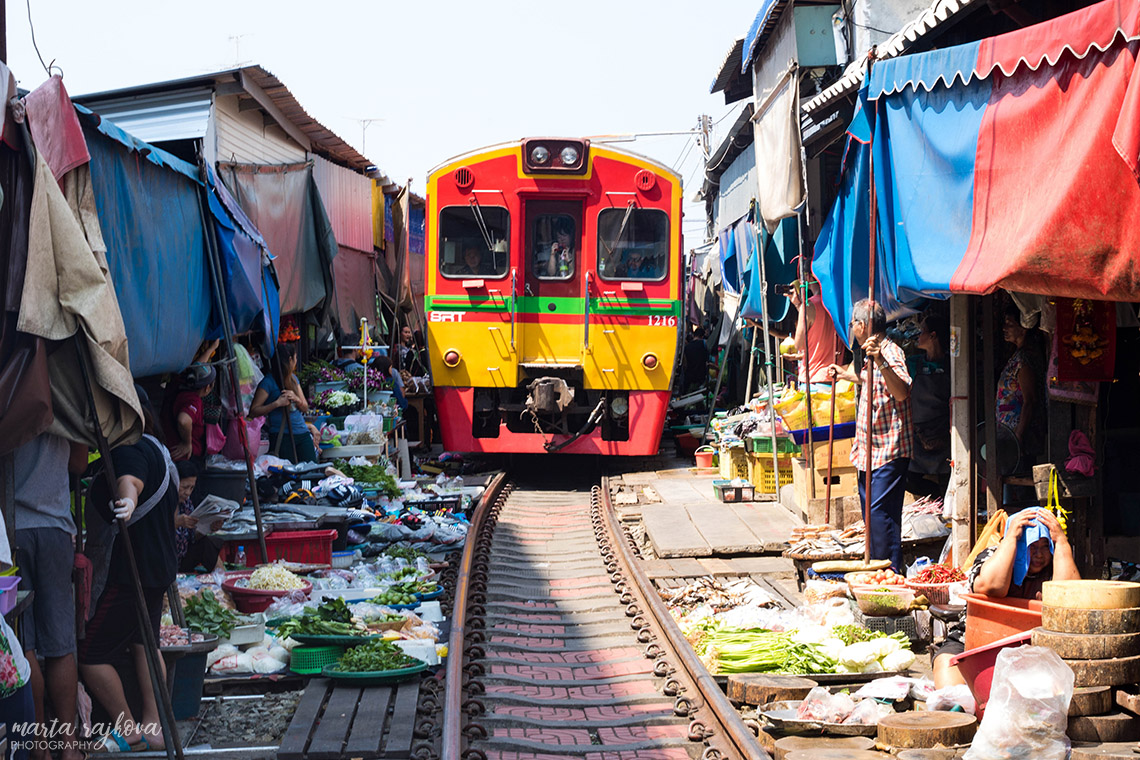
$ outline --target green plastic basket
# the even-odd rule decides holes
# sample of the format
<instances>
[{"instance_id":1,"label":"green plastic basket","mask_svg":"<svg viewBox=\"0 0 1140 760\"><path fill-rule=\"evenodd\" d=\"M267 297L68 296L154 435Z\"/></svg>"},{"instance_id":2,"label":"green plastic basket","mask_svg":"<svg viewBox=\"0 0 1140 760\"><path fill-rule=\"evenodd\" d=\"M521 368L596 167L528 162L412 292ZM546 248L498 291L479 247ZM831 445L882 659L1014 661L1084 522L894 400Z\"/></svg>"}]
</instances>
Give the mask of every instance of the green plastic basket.
<instances>
[{"instance_id":1,"label":"green plastic basket","mask_svg":"<svg viewBox=\"0 0 1140 760\"><path fill-rule=\"evenodd\" d=\"M290 652L290 668L293 672L304 675L319 675L325 666L336 663L345 650L343 646L297 646Z\"/></svg>"},{"instance_id":2,"label":"green plastic basket","mask_svg":"<svg viewBox=\"0 0 1140 760\"><path fill-rule=\"evenodd\" d=\"M750 442L751 446L750 451L757 454L772 454L772 441L771 436L750 436ZM777 454L796 454L800 453L800 448L791 437L777 437L776 442L776 446Z\"/></svg>"}]
</instances>

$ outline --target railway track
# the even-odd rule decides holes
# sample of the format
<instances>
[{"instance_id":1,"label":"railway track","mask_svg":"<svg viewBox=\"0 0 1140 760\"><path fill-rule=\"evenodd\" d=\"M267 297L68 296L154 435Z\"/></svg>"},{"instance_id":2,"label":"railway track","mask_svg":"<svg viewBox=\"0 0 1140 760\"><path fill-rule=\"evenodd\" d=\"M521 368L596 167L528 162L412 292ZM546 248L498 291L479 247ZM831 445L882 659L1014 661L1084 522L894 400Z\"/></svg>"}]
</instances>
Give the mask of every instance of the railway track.
<instances>
[{"instance_id":1,"label":"railway track","mask_svg":"<svg viewBox=\"0 0 1140 760\"><path fill-rule=\"evenodd\" d=\"M686 643L638 563L637 556L611 505L608 479L593 487L562 490L519 486L500 475L474 517L457 576L443 700L442 757L446 760L523 760L563 756L607 760L676 760L768 757Z\"/></svg>"}]
</instances>

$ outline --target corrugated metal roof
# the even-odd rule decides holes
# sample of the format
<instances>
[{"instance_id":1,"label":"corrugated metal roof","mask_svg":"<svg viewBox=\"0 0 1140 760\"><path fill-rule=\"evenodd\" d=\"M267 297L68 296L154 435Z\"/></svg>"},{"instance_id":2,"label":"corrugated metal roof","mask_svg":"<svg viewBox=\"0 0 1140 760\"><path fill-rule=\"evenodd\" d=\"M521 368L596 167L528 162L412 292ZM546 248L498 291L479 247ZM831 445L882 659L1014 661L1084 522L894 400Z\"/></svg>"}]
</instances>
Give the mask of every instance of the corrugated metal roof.
<instances>
[{"instance_id":1,"label":"corrugated metal roof","mask_svg":"<svg viewBox=\"0 0 1140 760\"><path fill-rule=\"evenodd\" d=\"M931 6L876 48L876 58L880 60L904 54L917 42L954 17L983 3L983 0L934 0ZM840 78L818 95L802 105L802 113L810 114L859 89L866 73L867 59L866 55L849 64Z\"/></svg>"},{"instance_id":2,"label":"corrugated metal roof","mask_svg":"<svg viewBox=\"0 0 1140 760\"><path fill-rule=\"evenodd\" d=\"M764 0L759 11L745 37L741 63L741 73L747 71L754 57L764 45L776 26L785 9L791 5L790 0Z\"/></svg>"},{"instance_id":3,"label":"corrugated metal roof","mask_svg":"<svg viewBox=\"0 0 1140 760\"><path fill-rule=\"evenodd\" d=\"M732 80L741 75L741 60L744 44L744 37L735 40L724 58L710 87L710 94L726 89Z\"/></svg>"},{"instance_id":4,"label":"corrugated metal roof","mask_svg":"<svg viewBox=\"0 0 1140 760\"><path fill-rule=\"evenodd\" d=\"M329 216L338 243L342 246L369 252L373 246L372 207L372 180L318 156L314 158L313 177Z\"/></svg>"},{"instance_id":5,"label":"corrugated metal roof","mask_svg":"<svg viewBox=\"0 0 1140 760\"><path fill-rule=\"evenodd\" d=\"M96 110L99 115L111 121L136 137L150 143L172 140L200 138L206 134L210 116L212 89L206 86L165 93L100 100Z\"/></svg>"},{"instance_id":6,"label":"corrugated metal roof","mask_svg":"<svg viewBox=\"0 0 1140 760\"><path fill-rule=\"evenodd\" d=\"M283 117L311 141L309 150L334 162L362 173L371 173L387 188L394 188L395 184L377 170L375 164L318 121L308 114L284 84L269 71L260 66L254 65L209 74L77 96L73 99L100 113L105 103L131 99L146 100L149 104L155 97L178 91L239 85L245 77L263 91Z\"/></svg>"}]
</instances>

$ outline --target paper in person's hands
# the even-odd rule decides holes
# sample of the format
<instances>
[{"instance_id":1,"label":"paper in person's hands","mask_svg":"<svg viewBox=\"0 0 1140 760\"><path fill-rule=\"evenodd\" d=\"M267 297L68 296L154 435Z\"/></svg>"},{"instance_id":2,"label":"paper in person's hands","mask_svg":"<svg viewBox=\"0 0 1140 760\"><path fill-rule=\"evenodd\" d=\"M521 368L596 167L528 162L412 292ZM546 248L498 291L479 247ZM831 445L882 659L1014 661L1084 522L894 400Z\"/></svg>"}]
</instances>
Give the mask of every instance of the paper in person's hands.
<instances>
[{"instance_id":1,"label":"paper in person's hands","mask_svg":"<svg viewBox=\"0 0 1140 760\"><path fill-rule=\"evenodd\" d=\"M197 520L196 531L203 536L211 533L211 526L220 521L226 521L240 509L240 505L234 501L221 498L212 494L206 496L189 516Z\"/></svg>"}]
</instances>

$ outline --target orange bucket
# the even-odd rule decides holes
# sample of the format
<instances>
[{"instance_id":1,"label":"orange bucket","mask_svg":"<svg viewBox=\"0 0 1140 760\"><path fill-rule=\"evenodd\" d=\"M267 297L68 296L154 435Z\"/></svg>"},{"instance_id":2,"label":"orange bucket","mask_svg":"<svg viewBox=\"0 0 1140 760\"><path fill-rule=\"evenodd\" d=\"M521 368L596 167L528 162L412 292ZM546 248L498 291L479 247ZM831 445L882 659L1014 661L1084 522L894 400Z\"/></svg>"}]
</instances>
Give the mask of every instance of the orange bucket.
<instances>
[{"instance_id":1,"label":"orange bucket","mask_svg":"<svg viewBox=\"0 0 1140 760\"><path fill-rule=\"evenodd\" d=\"M711 446L702 446L696 450L694 454L697 468L713 468L713 458L716 452Z\"/></svg>"}]
</instances>

